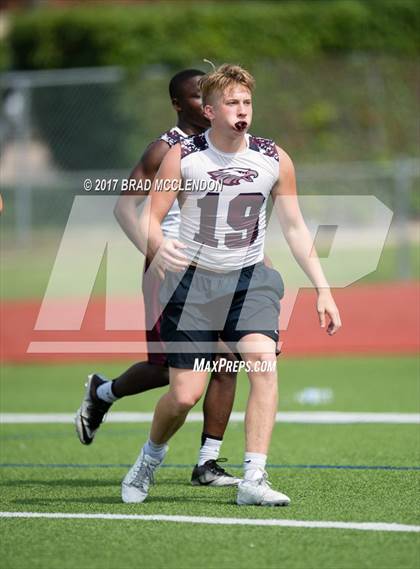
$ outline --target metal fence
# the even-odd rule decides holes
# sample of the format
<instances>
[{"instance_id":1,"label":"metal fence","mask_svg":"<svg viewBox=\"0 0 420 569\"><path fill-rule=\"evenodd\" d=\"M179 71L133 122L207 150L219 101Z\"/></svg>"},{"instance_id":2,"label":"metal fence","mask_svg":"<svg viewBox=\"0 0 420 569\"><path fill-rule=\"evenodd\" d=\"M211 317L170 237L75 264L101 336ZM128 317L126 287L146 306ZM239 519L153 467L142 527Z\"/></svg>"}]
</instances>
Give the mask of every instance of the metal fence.
<instances>
[{"instance_id":1,"label":"metal fence","mask_svg":"<svg viewBox=\"0 0 420 569\"><path fill-rule=\"evenodd\" d=\"M300 193L327 195L375 195L394 211L394 217L388 244L399 248L395 276L401 278L413 277L409 256L412 245L418 238L419 193L418 128L418 65L412 62L389 62L360 59L312 63L309 74L307 64L279 63L275 69L262 65L256 77L260 89L256 102L253 132L273 137L293 155L297 169ZM47 227L61 229L66 222L75 196L83 193L83 179L124 179L149 142L173 124L175 117L168 100L167 87L171 72L154 66L129 77L121 68L109 68L7 73L1 77L2 103L0 129L1 152L0 159L2 190L5 207L2 223L6 246L9 239L25 242L36 232ZM389 98L391 80L395 82L411 70L410 80L397 90L402 100ZM308 81L318 76L318 85L308 88Z\"/></svg>"}]
</instances>

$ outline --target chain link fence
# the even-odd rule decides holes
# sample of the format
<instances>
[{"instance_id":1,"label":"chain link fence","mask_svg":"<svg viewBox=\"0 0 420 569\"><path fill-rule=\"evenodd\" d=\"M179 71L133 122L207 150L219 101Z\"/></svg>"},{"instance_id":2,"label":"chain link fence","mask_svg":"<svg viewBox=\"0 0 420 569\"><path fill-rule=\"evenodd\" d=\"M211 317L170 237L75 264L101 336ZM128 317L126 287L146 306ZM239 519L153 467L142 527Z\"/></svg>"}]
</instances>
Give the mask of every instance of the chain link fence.
<instances>
[{"instance_id":1,"label":"chain link fence","mask_svg":"<svg viewBox=\"0 0 420 569\"><path fill-rule=\"evenodd\" d=\"M326 195L375 195L395 213L387 245L397 248L395 278L414 278L409 252L418 241L419 191L419 66L417 62L355 55L310 63L264 62L254 72L257 82L252 132L273 138L293 156L297 169L300 193ZM148 143L173 124L176 117L170 104L167 88L172 73L166 68L150 67L133 76L118 68L105 68L6 73L1 78L0 160L2 191L5 209L2 219L4 247L17 242L25 243L47 228L60 233L65 225L75 196L83 194L83 179L125 179Z\"/></svg>"}]
</instances>

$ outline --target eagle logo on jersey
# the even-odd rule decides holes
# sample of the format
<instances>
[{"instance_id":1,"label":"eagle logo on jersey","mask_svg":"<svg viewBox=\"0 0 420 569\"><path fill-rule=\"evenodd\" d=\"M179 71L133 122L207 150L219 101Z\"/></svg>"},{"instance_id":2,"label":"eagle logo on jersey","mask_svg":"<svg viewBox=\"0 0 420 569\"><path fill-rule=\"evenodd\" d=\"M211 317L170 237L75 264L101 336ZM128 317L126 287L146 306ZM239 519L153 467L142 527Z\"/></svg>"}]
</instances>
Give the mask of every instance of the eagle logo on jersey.
<instances>
[{"instance_id":1,"label":"eagle logo on jersey","mask_svg":"<svg viewBox=\"0 0 420 569\"><path fill-rule=\"evenodd\" d=\"M258 177L258 172L254 170L250 169L243 168L231 167L208 172L208 173L212 179L217 181L225 186L234 186L239 185L242 181L247 182L253 182L254 178Z\"/></svg>"}]
</instances>

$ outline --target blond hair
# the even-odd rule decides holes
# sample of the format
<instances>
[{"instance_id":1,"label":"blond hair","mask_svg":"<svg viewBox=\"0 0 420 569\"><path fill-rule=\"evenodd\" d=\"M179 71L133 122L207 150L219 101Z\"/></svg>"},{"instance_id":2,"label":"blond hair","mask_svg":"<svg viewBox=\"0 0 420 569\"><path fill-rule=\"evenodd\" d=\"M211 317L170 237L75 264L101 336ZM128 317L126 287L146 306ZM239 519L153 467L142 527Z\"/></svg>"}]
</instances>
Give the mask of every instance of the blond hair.
<instances>
[{"instance_id":1,"label":"blond hair","mask_svg":"<svg viewBox=\"0 0 420 569\"><path fill-rule=\"evenodd\" d=\"M252 91L255 85L255 80L249 72L238 65L228 64L223 64L217 69L201 77L198 81L202 96L203 104L204 105L208 104L209 99L214 92L223 93L227 87L228 88L234 85L241 85Z\"/></svg>"}]
</instances>

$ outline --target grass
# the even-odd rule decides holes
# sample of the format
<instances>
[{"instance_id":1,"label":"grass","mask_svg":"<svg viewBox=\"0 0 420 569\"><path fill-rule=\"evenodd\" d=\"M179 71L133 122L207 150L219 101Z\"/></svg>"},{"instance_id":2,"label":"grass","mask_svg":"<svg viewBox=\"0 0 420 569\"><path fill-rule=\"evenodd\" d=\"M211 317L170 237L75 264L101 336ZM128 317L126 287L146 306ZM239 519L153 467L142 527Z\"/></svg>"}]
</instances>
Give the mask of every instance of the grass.
<instances>
[{"instance_id":1,"label":"grass","mask_svg":"<svg viewBox=\"0 0 420 569\"><path fill-rule=\"evenodd\" d=\"M332 390L332 401L316 407L321 410L373 412L416 412L419 408L420 393L419 374L419 360L415 357L393 357L349 358L343 357L324 359L320 358L298 359L280 356L278 367L281 411L312 410L313 406L309 404L303 405L296 400L296 395L309 387ZM1 400L0 407L3 412L70 412L78 406L82 387L86 377L92 370L99 371L109 378L116 378L131 362L108 363L88 362L69 365L3 365L0 387ZM152 411L163 390L157 389L145 393L138 397L129 397L118 402L118 411ZM238 411L244 411L248 392L246 375L242 373L239 377L234 409Z\"/></svg>"},{"instance_id":2,"label":"grass","mask_svg":"<svg viewBox=\"0 0 420 569\"><path fill-rule=\"evenodd\" d=\"M235 489L192 488L188 481L198 450L201 427L198 423L187 423L172 441L165 467L160 470L148 500L143 505L125 505L120 502L120 482L148 434L148 424L109 424L103 425L92 446L82 447L76 437L72 425L2 425L1 447L3 511L170 514L222 517L266 518L419 524L419 518L415 506L418 490L419 472L410 468L419 464L418 426L380 424L334 425L276 424L270 452L270 481L292 497L291 507L275 509L235 506ZM3 519L2 560L6 568L128 568L134 566L171 569L205 567L260 568L417 568L419 560L418 534L299 528L189 525L159 522L92 520ZM354 359L342 358L299 360L285 358L280 367L281 410L327 409L342 411L414 412L419 410L418 364L415 357ZM90 369L101 369L111 377L124 368L123 364L7 366L3 368L1 387L2 412L73 412L80 402L84 374ZM229 458L229 469L239 475L243 452L243 425L230 423L221 453ZM331 388L334 400L315 407L298 404L294 396L305 387ZM116 410L151 411L161 389L117 402ZM244 411L247 389L246 379L240 377L235 409ZM407 470L337 469L333 465L409 467ZM322 469L309 465L325 465Z\"/></svg>"},{"instance_id":3,"label":"grass","mask_svg":"<svg viewBox=\"0 0 420 569\"><path fill-rule=\"evenodd\" d=\"M361 534L350 532L338 535L335 530L306 530L307 534L294 529L252 528L235 528L233 537L228 535L225 527L212 527L210 534L207 526L181 526L160 522L150 522L142 524L125 521L120 523L70 520L58 520L53 522L45 520L7 520L1 524L3 531L26 536L24 550L15 548L15 542L7 540L3 557L4 567L45 569L45 559L55 560L53 567L68 569L75 567L113 569L127 569L136 566L152 569L157 568L196 569L200 567L215 567L237 569L281 567L293 569L353 569L357 567L392 569L414 567L418 556L418 543L416 536L408 534L384 535L380 533ZM92 540L83 539L85 535L93 536ZM314 553L314 540L318 545Z\"/></svg>"},{"instance_id":4,"label":"grass","mask_svg":"<svg viewBox=\"0 0 420 569\"><path fill-rule=\"evenodd\" d=\"M60 243L61 234L45 232L34 236L30 243L24 245L11 242L9 236L2 248L2 263L0 267L0 290L2 298L13 300L42 298L46 290ZM76 289L81 292L88 290L92 283L84 282L81 276L85 274L85 265L91 263L91 259L83 259L87 244L81 241L73 248L79 252L77 257L66 264L68 274L60 274L60 284L55 291L58 295L71 297ZM120 277L113 280L113 293L125 296L136 293L141 281L141 263L124 263L124 254L122 250L120 257L114 255L113 275ZM368 258L375 257L374 252L367 249L345 250L346 264L341 263L334 269L329 269L328 276L332 283L341 286L342 282L350 282L352 277ZM358 280L358 284L382 282L391 282L397 278L397 270L399 250L394 246L389 245L384 249L378 265L377 270ZM296 263L288 258L277 259L275 251L270 249L269 253L274 264L287 278L287 287L299 282L301 286L308 286L307 281L302 281L301 271L297 267ZM92 292L92 296L104 296L106 289L106 263L103 258ZM412 278L418 278L420 271L420 257L417 244L411 244L409 252L409 265ZM73 280L75 273L79 275L77 281Z\"/></svg>"}]
</instances>

